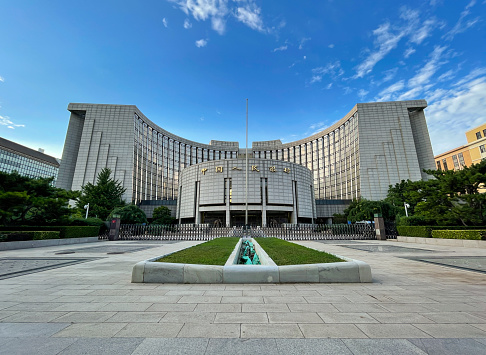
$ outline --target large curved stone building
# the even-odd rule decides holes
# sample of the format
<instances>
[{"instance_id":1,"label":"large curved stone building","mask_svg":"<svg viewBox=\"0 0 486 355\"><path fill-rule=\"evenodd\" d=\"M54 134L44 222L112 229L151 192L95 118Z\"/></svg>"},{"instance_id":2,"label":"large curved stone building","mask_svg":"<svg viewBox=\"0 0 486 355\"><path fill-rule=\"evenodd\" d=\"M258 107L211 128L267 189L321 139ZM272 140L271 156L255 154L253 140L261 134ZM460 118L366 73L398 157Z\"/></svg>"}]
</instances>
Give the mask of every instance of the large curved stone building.
<instances>
[{"instance_id":1,"label":"large curved stone building","mask_svg":"<svg viewBox=\"0 0 486 355\"><path fill-rule=\"evenodd\" d=\"M356 104L350 112L332 126L305 139L283 144L280 140L253 142L249 152L250 158L257 160L277 160L301 165L309 169L312 175L313 193L316 205L316 219L320 222L328 220L335 213L341 212L351 199L362 197L373 200L380 200L386 196L389 185L408 179L413 180L428 179L422 169L434 169L434 159L424 114L427 104L425 100L367 103ZM237 142L225 141L211 141L208 145L188 140L166 131L145 117L136 106L71 103L67 108L71 113L57 184L61 188L78 190L88 182L93 182L102 168L107 167L112 170L116 179L120 181L126 189L124 200L140 205L151 217L151 212L157 205L168 205L176 216L180 177L185 168L205 162L240 158L244 156L244 149L240 150Z\"/></svg>"}]
</instances>

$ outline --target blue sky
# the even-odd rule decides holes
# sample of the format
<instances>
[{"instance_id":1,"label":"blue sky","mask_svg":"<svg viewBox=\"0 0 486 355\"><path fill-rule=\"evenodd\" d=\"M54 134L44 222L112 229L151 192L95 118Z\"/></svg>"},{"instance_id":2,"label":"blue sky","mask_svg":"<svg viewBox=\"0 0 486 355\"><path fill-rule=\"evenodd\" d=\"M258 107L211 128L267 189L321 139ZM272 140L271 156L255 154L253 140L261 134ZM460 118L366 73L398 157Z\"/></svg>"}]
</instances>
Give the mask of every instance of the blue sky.
<instances>
[{"instance_id":1,"label":"blue sky","mask_svg":"<svg viewBox=\"0 0 486 355\"><path fill-rule=\"evenodd\" d=\"M429 106L425 113L435 155L466 143L464 131L486 122L486 0L359 1L343 0L302 1L210 0L130 1L12 1L0 0L0 136L35 149L42 147L47 154L61 158L69 117L68 102L135 104L151 120L172 133L202 143L209 143L210 139L239 141L242 148L245 144L245 99L249 99L249 141L281 139L284 143L294 141L326 128L344 116L358 102L427 99Z\"/></svg>"}]
</instances>

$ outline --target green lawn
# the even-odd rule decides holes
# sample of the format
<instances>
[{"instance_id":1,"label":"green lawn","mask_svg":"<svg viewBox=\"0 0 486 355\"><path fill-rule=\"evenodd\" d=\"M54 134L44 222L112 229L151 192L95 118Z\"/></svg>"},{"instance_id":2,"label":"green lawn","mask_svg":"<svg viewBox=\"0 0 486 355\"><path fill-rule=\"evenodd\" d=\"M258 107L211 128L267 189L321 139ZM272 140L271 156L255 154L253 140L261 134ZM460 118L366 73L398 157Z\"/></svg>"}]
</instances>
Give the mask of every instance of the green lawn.
<instances>
[{"instance_id":1,"label":"green lawn","mask_svg":"<svg viewBox=\"0 0 486 355\"><path fill-rule=\"evenodd\" d=\"M189 264L219 265L223 266L231 254L240 238L236 237L224 237L218 238L212 240L180 251L169 255L157 260L157 262L184 263Z\"/></svg>"},{"instance_id":2,"label":"green lawn","mask_svg":"<svg viewBox=\"0 0 486 355\"><path fill-rule=\"evenodd\" d=\"M258 243L274 261L277 265L281 266L285 265L306 264L322 263L341 262L345 261L331 254L315 250L283 240L276 238L254 238Z\"/></svg>"},{"instance_id":3,"label":"green lawn","mask_svg":"<svg viewBox=\"0 0 486 355\"><path fill-rule=\"evenodd\" d=\"M276 238L254 238L274 261L278 266L289 265L339 262L345 261L333 255L308 248L283 240ZM224 237L215 239L169 255L157 260L159 262L183 263L190 264L217 265L223 266L231 254L240 238L236 237Z\"/></svg>"}]
</instances>

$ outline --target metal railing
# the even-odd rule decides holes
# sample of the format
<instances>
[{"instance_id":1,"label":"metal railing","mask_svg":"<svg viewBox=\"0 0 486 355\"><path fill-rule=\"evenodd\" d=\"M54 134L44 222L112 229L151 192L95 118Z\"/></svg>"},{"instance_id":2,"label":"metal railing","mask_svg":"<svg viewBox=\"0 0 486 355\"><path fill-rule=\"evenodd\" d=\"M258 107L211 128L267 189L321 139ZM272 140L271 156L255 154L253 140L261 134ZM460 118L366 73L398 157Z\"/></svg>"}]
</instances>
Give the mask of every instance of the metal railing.
<instances>
[{"instance_id":1,"label":"metal railing","mask_svg":"<svg viewBox=\"0 0 486 355\"><path fill-rule=\"evenodd\" d=\"M369 240L376 239L376 233L374 227L368 224L336 225L289 225L277 227L257 227L246 230L242 227L212 227L208 225L132 225L124 224L120 226L118 240L210 240L220 237L274 237L287 240ZM99 236L99 239L108 239L108 234Z\"/></svg>"}]
</instances>

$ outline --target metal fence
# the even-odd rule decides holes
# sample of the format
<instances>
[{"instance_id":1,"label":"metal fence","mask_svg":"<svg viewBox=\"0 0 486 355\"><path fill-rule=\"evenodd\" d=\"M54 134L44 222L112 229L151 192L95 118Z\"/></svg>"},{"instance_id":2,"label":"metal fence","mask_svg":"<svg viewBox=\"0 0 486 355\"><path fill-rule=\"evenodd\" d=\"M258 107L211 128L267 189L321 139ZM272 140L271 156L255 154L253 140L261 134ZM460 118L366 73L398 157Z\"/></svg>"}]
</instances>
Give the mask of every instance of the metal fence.
<instances>
[{"instance_id":1,"label":"metal fence","mask_svg":"<svg viewBox=\"0 0 486 355\"><path fill-rule=\"evenodd\" d=\"M220 237L274 237L287 240L367 240L376 239L376 235L374 227L369 224L335 225L289 225L278 227L257 227L246 230L242 227L212 227L208 225L132 225L124 224L120 226L118 240L210 240ZM108 233L100 236L99 239L108 239Z\"/></svg>"}]
</instances>

